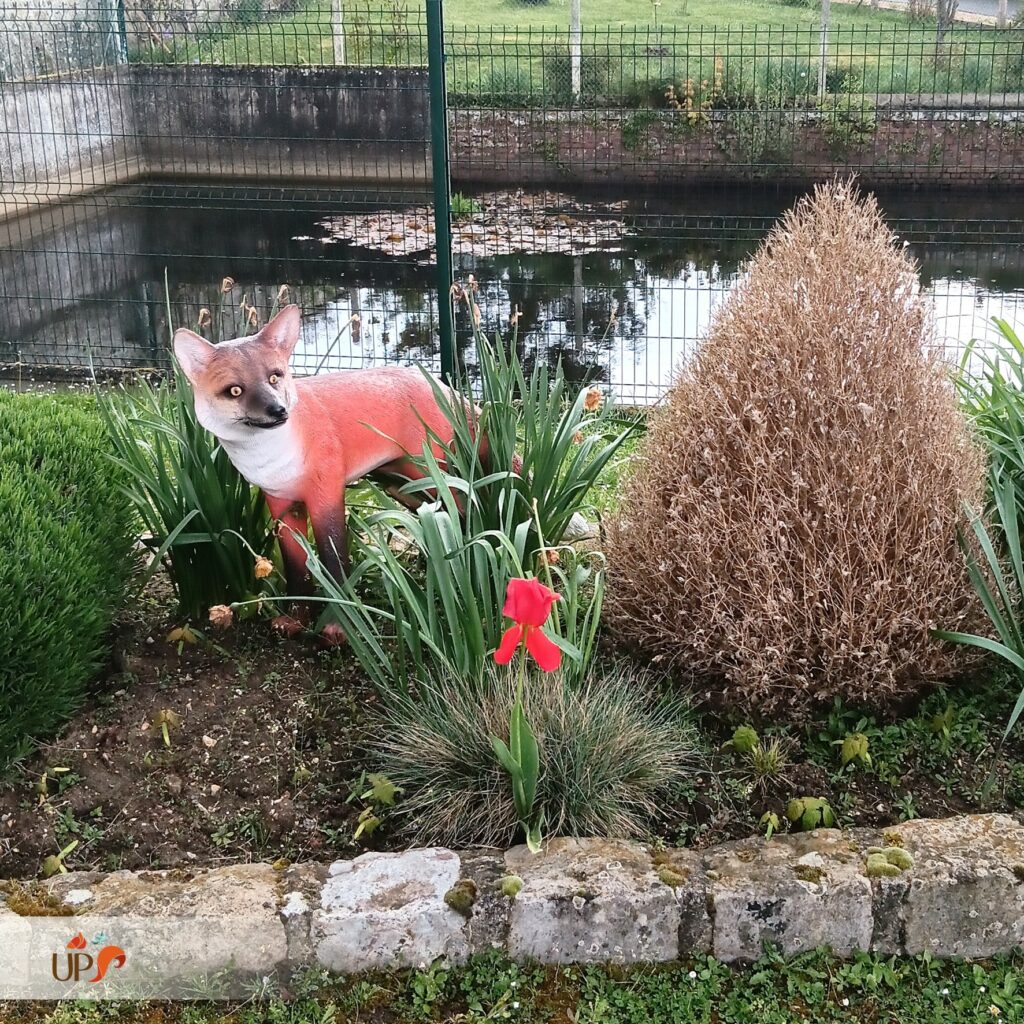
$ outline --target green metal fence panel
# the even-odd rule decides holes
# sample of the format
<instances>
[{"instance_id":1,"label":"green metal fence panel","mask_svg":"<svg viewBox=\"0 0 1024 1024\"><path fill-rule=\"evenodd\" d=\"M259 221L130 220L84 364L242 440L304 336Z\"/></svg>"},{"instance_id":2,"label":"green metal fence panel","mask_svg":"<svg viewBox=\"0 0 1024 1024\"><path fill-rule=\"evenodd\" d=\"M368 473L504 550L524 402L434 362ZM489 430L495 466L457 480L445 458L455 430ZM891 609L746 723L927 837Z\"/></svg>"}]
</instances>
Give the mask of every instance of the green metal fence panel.
<instances>
[{"instance_id":1,"label":"green metal fence panel","mask_svg":"<svg viewBox=\"0 0 1024 1024\"><path fill-rule=\"evenodd\" d=\"M486 328L506 335L516 319L524 359L562 360L578 379L604 383L632 403L657 400L775 218L810 183L850 174L881 193L884 209L922 263L923 285L935 302L939 341L952 355L996 313L1012 319L1024 288L1024 30L957 25L937 44L934 26L910 23L846 24L834 7L824 67L818 24L583 26L576 69L569 26L446 24L435 18L432 92L427 6L392 0L169 0L156 6L128 0L69 0L59 8L0 2L0 362L15 378L98 369L167 368L166 273L173 318L218 339L254 329L280 301L300 301L305 315L296 368L304 372L399 361L473 368L472 333L462 310L452 315L445 282L476 277ZM508 7L509 18L529 19L531 7Z\"/></svg>"}]
</instances>

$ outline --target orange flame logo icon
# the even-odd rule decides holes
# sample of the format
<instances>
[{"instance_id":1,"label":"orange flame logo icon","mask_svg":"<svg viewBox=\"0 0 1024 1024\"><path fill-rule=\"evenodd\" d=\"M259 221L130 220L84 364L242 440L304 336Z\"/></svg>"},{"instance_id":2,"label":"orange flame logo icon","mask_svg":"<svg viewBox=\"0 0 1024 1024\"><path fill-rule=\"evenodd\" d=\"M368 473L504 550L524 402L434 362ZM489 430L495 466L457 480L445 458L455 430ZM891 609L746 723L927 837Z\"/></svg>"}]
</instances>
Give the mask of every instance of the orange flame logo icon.
<instances>
[{"instance_id":1,"label":"orange flame logo icon","mask_svg":"<svg viewBox=\"0 0 1024 1024\"><path fill-rule=\"evenodd\" d=\"M59 981L79 981L95 968L95 975L86 979L92 983L100 982L111 967L120 968L125 965L127 958L125 951L116 945L108 944L103 945L95 956L85 951L89 944L83 933L79 931L66 945L67 952L62 963L57 953L52 955L51 972L54 978ZM101 935L94 940L97 945L106 938Z\"/></svg>"}]
</instances>

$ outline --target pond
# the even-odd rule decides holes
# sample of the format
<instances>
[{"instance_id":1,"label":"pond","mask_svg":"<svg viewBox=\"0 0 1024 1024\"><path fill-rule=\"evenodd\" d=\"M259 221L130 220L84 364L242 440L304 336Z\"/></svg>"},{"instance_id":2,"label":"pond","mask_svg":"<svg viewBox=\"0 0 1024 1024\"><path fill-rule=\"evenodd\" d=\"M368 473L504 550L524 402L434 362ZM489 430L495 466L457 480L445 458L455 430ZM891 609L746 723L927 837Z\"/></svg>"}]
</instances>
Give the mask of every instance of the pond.
<instances>
[{"instance_id":1,"label":"pond","mask_svg":"<svg viewBox=\"0 0 1024 1024\"><path fill-rule=\"evenodd\" d=\"M0 332L0 364L21 364L20 378L47 376L39 367L166 367L167 308L174 323L197 326L203 309L210 311L212 337L241 334L251 307L263 318L278 299L301 302L306 320L293 366L305 373L397 362L438 363L433 271L422 252L387 256L388 244L363 237L361 247L331 238L331 218L373 217L374 228L395 239L409 226L403 212L425 202L424 196L148 184L124 188L14 222L0 241L0 285L6 313ZM561 360L574 379L605 383L624 403L650 403L661 395L674 372L696 348L713 314L762 238L795 197L792 193L748 190L740 194L715 191L673 196L578 196L571 217L557 212L566 199L547 196L547 209L570 225L548 251L486 256L462 241L456 255L456 278L476 277L485 330L507 333L510 314L519 310L517 343L525 359ZM971 338L991 335L993 315L1019 322L1024 294L1024 198L1014 195L907 193L879 196L888 220L920 263L922 284L935 306L938 342L952 359ZM465 312L457 324L459 358L471 370L475 360ZM610 216L621 224L616 238L580 227ZM564 241L581 233L593 235L583 253ZM524 197L505 196L513 220Z\"/></svg>"}]
</instances>

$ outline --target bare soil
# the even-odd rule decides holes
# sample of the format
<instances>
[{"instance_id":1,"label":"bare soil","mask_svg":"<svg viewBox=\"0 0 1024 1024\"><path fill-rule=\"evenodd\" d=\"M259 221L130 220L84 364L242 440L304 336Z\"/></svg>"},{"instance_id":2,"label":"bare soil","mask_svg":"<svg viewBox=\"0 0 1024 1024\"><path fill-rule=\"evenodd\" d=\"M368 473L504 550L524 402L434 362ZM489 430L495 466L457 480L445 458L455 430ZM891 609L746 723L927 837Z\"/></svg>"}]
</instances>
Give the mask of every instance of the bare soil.
<instances>
[{"instance_id":1,"label":"bare soil","mask_svg":"<svg viewBox=\"0 0 1024 1024\"><path fill-rule=\"evenodd\" d=\"M152 597L118 627L111 670L98 684L91 701L56 738L0 784L0 875L35 876L43 859L78 841L64 861L68 869L135 869L287 857L293 860L342 856L352 847L353 824L363 805L348 799L361 776L366 723L375 698L347 652L321 650L315 642L278 639L263 620L190 644L168 642L167 635L175 626L168 600ZM158 723L163 712L171 712L167 741Z\"/></svg>"},{"instance_id":2,"label":"bare soil","mask_svg":"<svg viewBox=\"0 0 1024 1024\"><path fill-rule=\"evenodd\" d=\"M0 780L0 877L36 877L44 859L63 850L67 870L115 870L207 865L252 860L326 860L354 856L369 849L401 849L406 842L384 812L379 830L355 837L374 760L371 741L378 730L376 695L346 649L323 650L314 639L283 640L260 619L186 643L166 639L176 625L170 595L155 585L122 620L112 641L112 662L88 701L59 735ZM787 755L779 769L760 780L749 759L722 747L739 721L706 705L696 713L707 764L666 806L664 819L650 840L701 847L762 831L761 815L772 810L783 820L788 801L801 795L827 798L843 825L886 826L911 816L938 817L978 810L1013 810L1024 805L1024 739L1020 731L997 753L995 748L1016 692L1013 682L968 681L902 712L891 722L860 721L856 712L835 709L810 727L755 722L765 742L778 735ZM862 728L868 734L873 764L841 767L837 740ZM948 738L935 733L932 722L944 709L953 708ZM160 720L169 722L165 742Z\"/></svg>"}]
</instances>

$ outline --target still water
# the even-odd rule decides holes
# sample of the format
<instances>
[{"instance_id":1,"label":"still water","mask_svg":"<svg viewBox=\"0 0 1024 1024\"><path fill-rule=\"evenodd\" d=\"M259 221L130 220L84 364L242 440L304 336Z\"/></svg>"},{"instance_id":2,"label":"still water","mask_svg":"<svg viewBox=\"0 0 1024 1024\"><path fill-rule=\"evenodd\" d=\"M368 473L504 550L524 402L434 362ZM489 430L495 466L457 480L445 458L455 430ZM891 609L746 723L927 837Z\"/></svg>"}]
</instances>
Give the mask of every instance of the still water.
<instances>
[{"instance_id":1,"label":"still water","mask_svg":"<svg viewBox=\"0 0 1024 1024\"><path fill-rule=\"evenodd\" d=\"M0 243L0 289L6 315L0 326L0 364L115 367L166 366L167 304L174 323L196 326L202 309L210 310L213 337L240 334L249 305L264 317L286 284L286 299L302 304L305 327L293 364L302 373L414 360L437 366L436 306L431 269L420 256L387 256L369 247L324 240L323 219L353 211L402 225L401 211L424 197L315 193L151 185L125 189L17 222ZM507 332L510 313L519 310L518 345L525 359L560 360L574 378L605 383L626 403L656 401L677 368L693 352L746 260L795 195L774 192L737 195L710 193L657 197L587 196L586 203L610 202L623 225L622 238L602 241L595 251L485 256L456 252L456 277L478 279L485 330ZM952 359L971 338L991 335L993 315L1024 325L1024 197L913 193L879 197L888 220L920 263L922 286L934 305L939 343ZM469 325L463 312L457 327L459 354L467 368L475 363Z\"/></svg>"}]
</instances>

